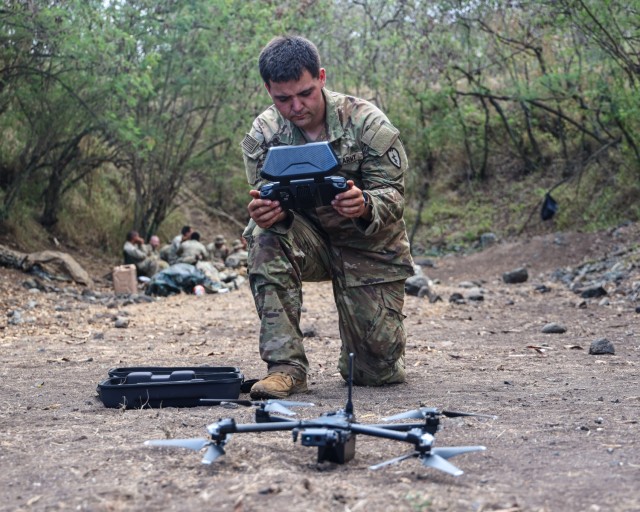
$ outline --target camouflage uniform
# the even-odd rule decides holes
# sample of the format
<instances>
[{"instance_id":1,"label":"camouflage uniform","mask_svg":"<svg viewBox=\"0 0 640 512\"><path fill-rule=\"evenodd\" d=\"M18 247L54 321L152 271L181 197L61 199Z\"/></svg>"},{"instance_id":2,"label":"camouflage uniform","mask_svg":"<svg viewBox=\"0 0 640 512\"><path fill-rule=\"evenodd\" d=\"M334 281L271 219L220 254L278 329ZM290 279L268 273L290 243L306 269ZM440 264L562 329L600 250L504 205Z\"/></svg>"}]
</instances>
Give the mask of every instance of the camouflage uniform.
<instances>
[{"instance_id":1,"label":"camouflage uniform","mask_svg":"<svg viewBox=\"0 0 640 512\"><path fill-rule=\"evenodd\" d=\"M377 107L364 100L323 89L326 105L326 137L341 161L342 167L336 174L352 180L370 195L372 207L372 221L342 217L330 206L290 212L287 219L267 229L259 228L252 219L243 234L248 243L250 283L261 322L260 352L271 373L281 371L302 379L309 370L299 325L302 303L301 281L332 280L342 342L339 366L341 375L346 378L349 352L355 353L354 383L364 385L377 385L404 381L404 353L406 337L403 324L404 282L414 272L403 215L404 205L404 173L407 167L407 158L397 130ZM258 189L264 182L260 170L269 147L280 145L300 145L308 142L299 128L282 117L275 107L271 106L257 118L242 143L248 182Z\"/></svg>"},{"instance_id":2,"label":"camouflage uniform","mask_svg":"<svg viewBox=\"0 0 640 512\"><path fill-rule=\"evenodd\" d=\"M127 264L135 264L138 274L144 276L151 277L158 272L168 267L168 264L152 253L150 253L146 245L139 245L128 241L123 245L124 263Z\"/></svg>"},{"instance_id":3,"label":"camouflage uniform","mask_svg":"<svg viewBox=\"0 0 640 512\"><path fill-rule=\"evenodd\" d=\"M199 261L208 260L208 253L206 248L202 243L197 240L185 240L180 245L177 252L178 260L177 258L177 263L186 263L194 265Z\"/></svg>"},{"instance_id":4,"label":"camouflage uniform","mask_svg":"<svg viewBox=\"0 0 640 512\"><path fill-rule=\"evenodd\" d=\"M209 253L211 260L224 263L224 261L228 256L230 251L226 244L225 238L218 234L213 243L208 244L206 247Z\"/></svg>"}]
</instances>

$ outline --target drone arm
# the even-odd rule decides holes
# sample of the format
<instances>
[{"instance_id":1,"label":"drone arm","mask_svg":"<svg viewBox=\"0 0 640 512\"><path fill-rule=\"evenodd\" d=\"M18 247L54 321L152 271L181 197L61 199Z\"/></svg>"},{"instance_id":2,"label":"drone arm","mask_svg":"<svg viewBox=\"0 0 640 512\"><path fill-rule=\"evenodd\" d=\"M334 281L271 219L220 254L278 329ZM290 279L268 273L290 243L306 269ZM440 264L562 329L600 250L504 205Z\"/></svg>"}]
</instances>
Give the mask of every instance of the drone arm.
<instances>
[{"instance_id":1,"label":"drone arm","mask_svg":"<svg viewBox=\"0 0 640 512\"><path fill-rule=\"evenodd\" d=\"M270 431L285 431L294 429L302 426L303 422L299 421L293 421L279 420L272 423L262 423L240 424L236 424L234 432L237 433L265 432Z\"/></svg>"},{"instance_id":2,"label":"drone arm","mask_svg":"<svg viewBox=\"0 0 640 512\"><path fill-rule=\"evenodd\" d=\"M418 423L407 423L385 424L366 424L367 427L371 427L380 428L386 430L401 431L405 432L414 429L418 428L420 429L424 427L424 422L420 422Z\"/></svg>"},{"instance_id":3,"label":"drone arm","mask_svg":"<svg viewBox=\"0 0 640 512\"><path fill-rule=\"evenodd\" d=\"M413 432L400 432L388 429L386 426L379 426L359 424L354 423L350 425L351 431L357 434L363 434L388 439L414 443L420 439Z\"/></svg>"}]
</instances>

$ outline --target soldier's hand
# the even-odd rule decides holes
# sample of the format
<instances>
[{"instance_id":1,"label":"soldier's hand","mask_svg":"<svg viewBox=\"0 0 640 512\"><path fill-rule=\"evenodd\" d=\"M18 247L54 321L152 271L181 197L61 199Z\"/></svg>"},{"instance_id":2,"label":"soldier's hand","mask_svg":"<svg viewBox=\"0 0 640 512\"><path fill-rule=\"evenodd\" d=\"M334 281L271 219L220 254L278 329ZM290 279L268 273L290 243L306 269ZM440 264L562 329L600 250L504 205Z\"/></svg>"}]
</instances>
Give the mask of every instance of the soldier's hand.
<instances>
[{"instance_id":1,"label":"soldier's hand","mask_svg":"<svg viewBox=\"0 0 640 512\"><path fill-rule=\"evenodd\" d=\"M283 210L278 201L260 199L260 192L257 190L252 190L249 192L252 198L252 199L248 206L248 211L250 216L256 223L260 227L264 229L271 227L272 225L285 219L287 214Z\"/></svg>"},{"instance_id":2,"label":"soldier's hand","mask_svg":"<svg viewBox=\"0 0 640 512\"><path fill-rule=\"evenodd\" d=\"M350 218L357 218L361 217L369 220L371 215L370 207L366 207L363 191L356 186L352 180L347 180L348 190L337 195L331 204L340 215Z\"/></svg>"}]
</instances>

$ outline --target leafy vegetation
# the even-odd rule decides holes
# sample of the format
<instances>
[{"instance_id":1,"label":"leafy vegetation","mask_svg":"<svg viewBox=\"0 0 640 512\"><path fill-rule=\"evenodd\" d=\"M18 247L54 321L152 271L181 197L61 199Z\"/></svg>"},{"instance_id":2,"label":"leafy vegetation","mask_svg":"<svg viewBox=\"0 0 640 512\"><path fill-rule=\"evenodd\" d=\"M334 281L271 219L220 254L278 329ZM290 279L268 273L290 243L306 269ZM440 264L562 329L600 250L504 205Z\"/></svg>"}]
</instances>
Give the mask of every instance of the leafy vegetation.
<instances>
[{"instance_id":1,"label":"leafy vegetation","mask_svg":"<svg viewBox=\"0 0 640 512\"><path fill-rule=\"evenodd\" d=\"M192 189L215 211L244 222L247 197L239 143L254 117L270 102L259 79L256 60L261 47L275 34L300 33L317 43L328 72L328 88L362 96L380 105L399 128L412 164L407 180L408 224L414 246L427 250L471 243L488 230L504 236L547 229L596 229L639 217L640 177L640 36L637 25L639 1L560 0L532 2L384 0L318 0L270 2L227 0L6 0L0 11L0 215L4 231L36 223L50 234L77 243L77 224L92 232L99 248L116 253L125 232L133 226L147 236L182 222L175 217L184 189ZM561 206L556 218L543 224L538 214L542 198L550 190Z\"/></svg>"}]
</instances>

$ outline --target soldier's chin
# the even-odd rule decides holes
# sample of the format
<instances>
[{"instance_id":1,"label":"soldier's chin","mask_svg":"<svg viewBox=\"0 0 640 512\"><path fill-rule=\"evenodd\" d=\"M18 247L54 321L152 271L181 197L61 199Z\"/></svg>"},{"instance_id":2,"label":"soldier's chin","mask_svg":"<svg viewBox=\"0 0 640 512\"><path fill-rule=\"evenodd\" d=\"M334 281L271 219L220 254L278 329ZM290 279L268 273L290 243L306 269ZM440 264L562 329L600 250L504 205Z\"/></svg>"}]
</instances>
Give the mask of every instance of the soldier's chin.
<instances>
[{"instance_id":1,"label":"soldier's chin","mask_svg":"<svg viewBox=\"0 0 640 512\"><path fill-rule=\"evenodd\" d=\"M291 122L298 127L302 128L302 127L306 126L309 122L309 117L305 115L301 116L295 116L291 118L290 119Z\"/></svg>"}]
</instances>

